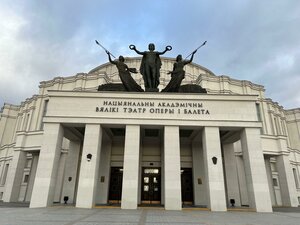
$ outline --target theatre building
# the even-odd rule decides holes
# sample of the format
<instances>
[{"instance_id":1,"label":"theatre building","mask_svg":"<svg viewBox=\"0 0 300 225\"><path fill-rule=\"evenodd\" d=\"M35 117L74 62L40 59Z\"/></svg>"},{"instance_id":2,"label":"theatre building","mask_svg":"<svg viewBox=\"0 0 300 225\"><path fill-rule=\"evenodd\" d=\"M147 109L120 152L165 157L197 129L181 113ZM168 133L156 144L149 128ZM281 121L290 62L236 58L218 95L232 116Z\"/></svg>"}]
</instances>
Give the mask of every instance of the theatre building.
<instances>
[{"instance_id":1,"label":"theatre building","mask_svg":"<svg viewBox=\"0 0 300 225\"><path fill-rule=\"evenodd\" d=\"M272 212L272 206L298 207L300 198L300 109L285 109L277 103L266 97L264 87L249 81L233 79L227 76L218 76L209 70L199 65L191 63L185 66L185 78L178 93L164 92L128 92L123 90L116 66L106 63L86 73L81 73L68 77L56 77L50 81L41 81L37 94L24 100L20 105L4 104L0 113L0 200L4 202L30 202L30 208L50 206L57 203L66 203L82 208L90 208L100 205L119 205L123 209L135 209L141 205L154 206L161 206L168 210L180 210L184 207L203 207L215 211L225 211L232 207L244 207L259 212ZM162 58L159 89L161 90L171 81L168 72L173 69L174 58ZM126 58L125 62L129 67L140 68L141 58L136 58ZM143 89L145 83L140 73L131 75Z\"/></svg>"}]
</instances>

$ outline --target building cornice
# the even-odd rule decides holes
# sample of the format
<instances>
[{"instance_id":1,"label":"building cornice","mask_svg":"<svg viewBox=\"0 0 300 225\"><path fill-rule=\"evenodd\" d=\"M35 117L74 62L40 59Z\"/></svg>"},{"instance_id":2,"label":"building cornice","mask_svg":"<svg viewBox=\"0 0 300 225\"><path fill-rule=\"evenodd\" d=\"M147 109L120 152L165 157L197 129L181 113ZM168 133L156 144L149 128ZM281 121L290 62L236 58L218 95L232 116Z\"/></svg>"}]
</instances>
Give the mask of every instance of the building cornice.
<instances>
[{"instance_id":1,"label":"building cornice","mask_svg":"<svg viewBox=\"0 0 300 225\"><path fill-rule=\"evenodd\" d=\"M20 107L19 105L10 104L8 103L4 103L4 104L1 108L0 113L3 113L5 109L10 110L19 111Z\"/></svg>"},{"instance_id":2,"label":"building cornice","mask_svg":"<svg viewBox=\"0 0 300 225\"><path fill-rule=\"evenodd\" d=\"M289 109L285 110L285 114L288 115L290 115L300 113L300 108L296 108L292 109Z\"/></svg>"},{"instance_id":3,"label":"building cornice","mask_svg":"<svg viewBox=\"0 0 300 225\"><path fill-rule=\"evenodd\" d=\"M235 79L225 75L218 76L211 74L201 74L197 77L196 82L196 84L200 84L202 81L219 82L226 82L231 85L234 85L242 87L250 87L251 89L264 92L265 90L264 86L256 84L246 80L241 80Z\"/></svg>"}]
</instances>

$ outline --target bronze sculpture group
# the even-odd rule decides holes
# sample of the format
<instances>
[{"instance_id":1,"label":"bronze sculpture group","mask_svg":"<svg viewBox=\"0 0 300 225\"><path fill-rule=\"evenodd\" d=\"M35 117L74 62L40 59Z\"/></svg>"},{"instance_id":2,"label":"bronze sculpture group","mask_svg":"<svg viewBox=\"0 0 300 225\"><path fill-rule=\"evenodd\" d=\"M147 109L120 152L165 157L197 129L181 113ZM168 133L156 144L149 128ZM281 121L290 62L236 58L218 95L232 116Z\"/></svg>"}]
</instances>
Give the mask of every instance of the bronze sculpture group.
<instances>
[{"instance_id":1,"label":"bronze sculpture group","mask_svg":"<svg viewBox=\"0 0 300 225\"><path fill-rule=\"evenodd\" d=\"M155 45L151 42L148 47L149 51L142 52L136 49L135 45L130 45L129 48L134 51L138 54L143 56L140 68L140 72L143 77L145 89L146 92L158 92L158 88L160 75L160 69L162 64L159 56L164 54L168 51L172 50L172 46L166 46L165 50L161 52L155 51ZM125 61L123 56L119 56L119 59L114 61L110 58L112 54L96 41L97 44L101 46L105 50L108 55L109 61L117 67L121 81L126 91L133 92L141 92L145 91L136 83L136 81L132 78L131 73L137 73L137 70L134 68L130 68L123 62ZM185 72L183 69L185 65L192 62L194 55L200 47L202 47L206 42L204 43L189 55L192 57L188 60L183 60L181 55L177 55L176 61L173 66L173 70L167 74L171 74L171 79L167 86L161 92L178 92L182 81L185 77Z\"/></svg>"}]
</instances>

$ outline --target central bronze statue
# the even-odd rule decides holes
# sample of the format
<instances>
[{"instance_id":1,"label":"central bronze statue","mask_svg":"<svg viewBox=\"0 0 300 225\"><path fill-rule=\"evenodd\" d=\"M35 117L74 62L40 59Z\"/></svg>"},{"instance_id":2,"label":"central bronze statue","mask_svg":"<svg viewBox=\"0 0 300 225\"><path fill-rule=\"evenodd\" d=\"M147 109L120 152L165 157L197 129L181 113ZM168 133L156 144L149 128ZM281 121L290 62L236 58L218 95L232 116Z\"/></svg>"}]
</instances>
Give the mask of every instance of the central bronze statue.
<instances>
[{"instance_id":1,"label":"central bronze statue","mask_svg":"<svg viewBox=\"0 0 300 225\"><path fill-rule=\"evenodd\" d=\"M135 46L136 45L130 45L129 48L134 51L138 54L143 55L141 64L140 68L140 72L142 75L144 80L145 90L145 91L150 92L158 92L158 88L160 75L160 69L162 64L159 56L164 54L168 51L172 50L172 46L166 46L165 50L161 52L155 51L155 45L151 42L148 47L149 51L143 51L145 52L138 51Z\"/></svg>"}]
</instances>

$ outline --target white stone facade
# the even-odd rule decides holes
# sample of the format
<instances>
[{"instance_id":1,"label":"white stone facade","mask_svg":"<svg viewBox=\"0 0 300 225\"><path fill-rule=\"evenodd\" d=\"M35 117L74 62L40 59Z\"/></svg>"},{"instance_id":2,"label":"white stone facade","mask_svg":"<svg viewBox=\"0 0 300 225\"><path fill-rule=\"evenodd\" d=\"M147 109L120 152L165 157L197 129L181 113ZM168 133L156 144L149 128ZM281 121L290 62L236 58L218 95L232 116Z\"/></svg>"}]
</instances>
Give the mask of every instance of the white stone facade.
<instances>
[{"instance_id":1,"label":"white stone facade","mask_svg":"<svg viewBox=\"0 0 300 225\"><path fill-rule=\"evenodd\" d=\"M271 212L273 206L298 206L300 198L300 109L285 110L279 104L264 96L264 87L250 82L233 79L227 76L217 76L205 68L195 64L190 64L185 67L186 75L182 84L193 84L200 85L207 90L208 94L192 93L157 93L97 92L98 85L110 83L121 83L114 65L104 64L87 73L81 73L71 77L59 77L40 83L39 94L27 99L19 105L4 104L0 116L0 200L7 202L25 201L30 203L30 207L46 207L56 203L64 203L64 198L68 197L67 204L73 204L77 207L90 208L100 204L118 204L125 209L135 209L141 204L162 204L166 210L180 210L183 205L192 205L209 208L213 211L226 211L234 200L236 207L248 207L259 212ZM159 90L163 89L171 79L167 73L173 66L174 59L162 58L162 65ZM141 58L129 58L125 60L129 67L139 68ZM133 74L134 79L143 87L143 80L141 74Z\"/></svg>"}]
</instances>

